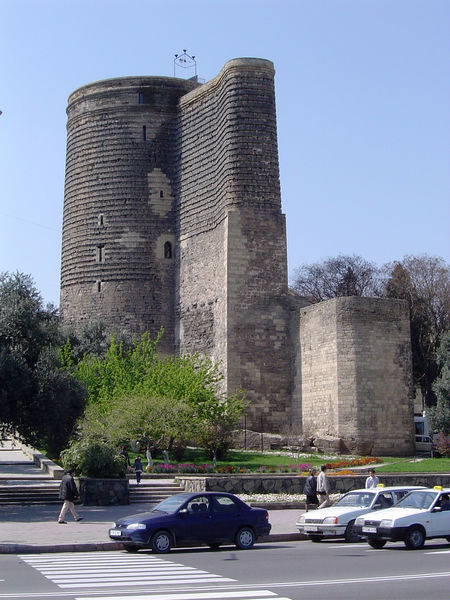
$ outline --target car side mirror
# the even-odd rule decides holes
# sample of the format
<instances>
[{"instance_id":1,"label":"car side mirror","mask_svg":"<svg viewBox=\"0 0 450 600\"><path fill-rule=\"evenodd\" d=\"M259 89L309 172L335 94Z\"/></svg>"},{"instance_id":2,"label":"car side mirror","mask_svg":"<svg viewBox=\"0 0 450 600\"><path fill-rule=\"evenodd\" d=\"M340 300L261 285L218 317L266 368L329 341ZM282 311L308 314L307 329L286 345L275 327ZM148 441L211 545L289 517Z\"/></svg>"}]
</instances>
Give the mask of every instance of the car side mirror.
<instances>
[{"instance_id":1,"label":"car side mirror","mask_svg":"<svg viewBox=\"0 0 450 600\"><path fill-rule=\"evenodd\" d=\"M186 515L189 512L187 508L182 508L184 509L180 509L178 512L179 515L182 516Z\"/></svg>"}]
</instances>

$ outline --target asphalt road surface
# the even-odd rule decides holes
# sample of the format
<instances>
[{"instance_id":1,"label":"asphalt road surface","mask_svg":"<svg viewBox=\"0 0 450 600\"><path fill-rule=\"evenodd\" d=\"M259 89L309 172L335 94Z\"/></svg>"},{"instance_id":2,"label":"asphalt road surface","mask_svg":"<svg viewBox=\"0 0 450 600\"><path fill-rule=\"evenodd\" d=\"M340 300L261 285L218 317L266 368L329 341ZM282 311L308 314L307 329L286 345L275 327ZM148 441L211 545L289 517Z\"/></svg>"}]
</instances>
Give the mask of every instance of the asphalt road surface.
<instances>
[{"instance_id":1,"label":"asphalt road surface","mask_svg":"<svg viewBox=\"0 0 450 600\"><path fill-rule=\"evenodd\" d=\"M403 544L388 544L384 550L374 550L366 544L347 544L341 541L314 543L308 541L262 544L249 551L239 551L232 547L224 547L215 552L208 549L178 549L166 555L157 555L144 551L134 554L123 552L85 552L41 554L0 555L0 600L32 599L129 600L350 600L413 600L417 599L450 600L450 545L444 541L436 542L428 542L421 551L407 551Z\"/></svg>"}]
</instances>

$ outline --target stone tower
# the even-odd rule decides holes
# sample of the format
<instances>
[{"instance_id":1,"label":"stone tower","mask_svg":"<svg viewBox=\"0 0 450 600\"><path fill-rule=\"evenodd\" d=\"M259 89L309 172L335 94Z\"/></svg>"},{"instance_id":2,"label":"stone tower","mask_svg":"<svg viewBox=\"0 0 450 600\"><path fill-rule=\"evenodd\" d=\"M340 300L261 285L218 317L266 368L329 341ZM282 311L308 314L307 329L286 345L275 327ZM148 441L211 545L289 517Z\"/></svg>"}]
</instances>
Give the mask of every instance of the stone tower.
<instances>
[{"instance_id":1,"label":"stone tower","mask_svg":"<svg viewBox=\"0 0 450 600\"><path fill-rule=\"evenodd\" d=\"M61 289L61 315L64 322L78 329L91 320L102 320L109 329L138 334L148 331L154 336L162 326L165 331L160 348L169 353L175 349L174 324L175 199L173 185L177 170L176 146L178 105L179 98L198 85L195 81L158 77L128 77L103 81L84 86L70 95L68 105L66 170L62 246Z\"/></svg>"},{"instance_id":2,"label":"stone tower","mask_svg":"<svg viewBox=\"0 0 450 600\"><path fill-rule=\"evenodd\" d=\"M412 453L414 440L408 307L403 301L366 298L339 298L310 306L288 289L285 218L281 211L273 63L262 59L243 58L228 61L217 76L201 86L197 81L163 77L128 77L97 82L78 89L69 96L61 278L61 314L63 321L78 330L91 321L103 320L108 329L132 335L149 331L153 337L163 328L164 332L159 348L163 353L201 352L218 362L224 375L223 391L228 394L243 389L250 403L246 416L248 429L277 433L289 429L329 443L337 451L396 454Z\"/></svg>"}]
</instances>

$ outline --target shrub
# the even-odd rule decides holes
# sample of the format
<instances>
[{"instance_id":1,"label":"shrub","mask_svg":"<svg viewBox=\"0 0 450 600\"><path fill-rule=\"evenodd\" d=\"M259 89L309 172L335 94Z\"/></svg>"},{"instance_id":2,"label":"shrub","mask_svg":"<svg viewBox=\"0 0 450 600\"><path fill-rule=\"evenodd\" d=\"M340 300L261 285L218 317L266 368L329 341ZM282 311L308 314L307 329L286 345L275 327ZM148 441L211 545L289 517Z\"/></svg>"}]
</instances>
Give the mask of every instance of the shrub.
<instances>
[{"instance_id":1,"label":"shrub","mask_svg":"<svg viewBox=\"0 0 450 600\"><path fill-rule=\"evenodd\" d=\"M61 457L63 466L66 470L73 466L77 475L95 478L123 478L126 474L126 466L124 461L115 448L107 444L100 442L91 442L82 440L74 443L67 449L61 453Z\"/></svg>"}]
</instances>

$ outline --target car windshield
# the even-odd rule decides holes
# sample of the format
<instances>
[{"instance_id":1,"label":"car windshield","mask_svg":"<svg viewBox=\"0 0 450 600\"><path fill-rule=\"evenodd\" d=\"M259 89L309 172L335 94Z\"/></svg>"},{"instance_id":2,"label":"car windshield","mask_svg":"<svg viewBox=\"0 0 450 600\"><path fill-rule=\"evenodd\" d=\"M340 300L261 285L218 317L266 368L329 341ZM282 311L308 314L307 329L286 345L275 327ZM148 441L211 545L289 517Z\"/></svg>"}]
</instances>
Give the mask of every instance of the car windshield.
<instances>
[{"instance_id":1,"label":"car windshield","mask_svg":"<svg viewBox=\"0 0 450 600\"><path fill-rule=\"evenodd\" d=\"M430 508L437 496L437 492L427 491L412 491L401 499L396 505L396 507L401 508L411 508L422 509L426 510Z\"/></svg>"},{"instance_id":2,"label":"car windshield","mask_svg":"<svg viewBox=\"0 0 450 600\"><path fill-rule=\"evenodd\" d=\"M160 512L171 513L177 510L190 498L190 494L177 494L167 498L162 501L153 508L151 512Z\"/></svg>"},{"instance_id":3,"label":"car windshield","mask_svg":"<svg viewBox=\"0 0 450 600\"><path fill-rule=\"evenodd\" d=\"M368 492L350 492L343 496L336 504L337 506L346 507L344 506L353 507L369 507L375 497L375 493Z\"/></svg>"}]
</instances>

